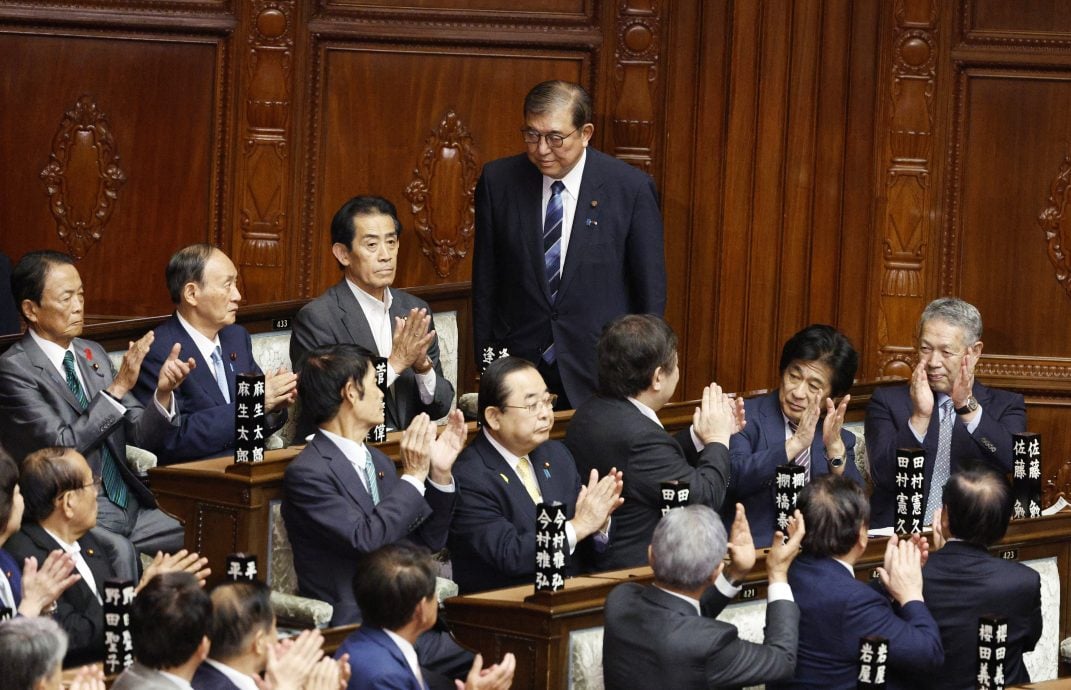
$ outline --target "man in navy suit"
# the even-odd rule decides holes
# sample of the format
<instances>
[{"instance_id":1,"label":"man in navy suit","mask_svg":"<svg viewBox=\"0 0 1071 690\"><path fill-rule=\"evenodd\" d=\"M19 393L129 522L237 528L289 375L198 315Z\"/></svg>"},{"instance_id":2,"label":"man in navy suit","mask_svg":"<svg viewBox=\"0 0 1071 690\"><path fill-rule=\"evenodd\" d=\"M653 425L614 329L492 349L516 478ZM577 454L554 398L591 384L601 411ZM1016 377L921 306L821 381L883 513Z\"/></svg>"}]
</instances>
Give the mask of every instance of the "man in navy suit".
<instances>
[{"instance_id":1,"label":"man in navy suit","mask_svg":"<svg viewBox=\"0 0 1071 690\"><path fill-rule=\"evenodd\" d=\"M888 640L886 679L889 690L913 687L945 661L938 628L923 599L922 550L916 541L889 539L882 568L878 569L880 580L889 596L855 578L853 566L865 551L868 541L869 504L862 488L846 477L828 474L813 479L801 492L797 505L806 526L801 553L789 569L789 582L800 610L799 630L807 632L800 636L795 678L786 684L771 684L770 688L845 688L856 687L861 637L878 636Z\"/></svg>"},{"instance_id":2,"label":"man in navy suit","mask_svg":"<svg viewBox=\"0 0 1071 690\"><path fill-rule=\"evenodd\" d=\"M943 490L943 506L934 517L934 539L937 550L931 552L923 569L924 593L928 606L939 627L945 652L945 664L930 680L928 687L969 689L976 686L979 617L996 615L1006 617L1008 624L1008 633L1005 644L1004 678L1008 685L1028 684L1031 679L1022 658L1023 653L1033 650L1042 633L1041 586L1039 573L1023 564L1005 560L987 551L1004 536L1012 513L1011 488L1006 476L977 460L951 476Z\"/></svg>"},{"instance_id":3,"label":"man in navy suit","mask_svg":"<svg viewBox=\"0 0 1071 690\"><path fill-rule=\"evenodd\" d=\"M855 462L855 435L841 428L850 396L846 394L852 384L858 363L858 355L846 337L831 326L812 325L795 334L783 347L780 362L781 381L778 389L766 395L745 401L747 427L730 438L731 497L745 506L756 546L762 548L769 546L776 526L775 483L777 466L787 464L803 465L808 479L829 473L847 476L862 486L863 481ZM839 405L834 403L833 397L841 397Z\"/></svg>"},{"instance_id":4,"label":"man in navy suit","mask_svg":"<svg viewBox=\"0 0 1071 690\"><path fill-rule=\"evenodd\" d=\"M1005 474L1012 471L1012 434L1025 431L1025 403L1022 395L989 388L975 381L974 371L982 352L982 319L975 306L956 298L941 298L929 303L919 319L918 361L908 385L876 389L867 410L865 431L868 454L874 485L872 501L874 527L892 526L895 517L897 449L922 447L925 452L923 493L926 498L923 524L931 524L933 512L940 507L941 493L945 480L967 459L979 458Z\"/></svg>"},{"instance_id":5,"label":"man in navy suit","mask_svg":"<svg viewBox=\"0 0 1071 690\"><path fill-rule=\"evenodd\" d=\"M382 400L370 354L355 345L341 344L313 349L307 356L302 373L303 410L318 427L315 437L285 470L282 512L292 547L300 594L329 602L334 608L331 626L361 623L362 613L352 591L359 557L385 545L409 539L438 551L444 547L457 492L451 468L464 443L466 432L461 412L455 410L438 440L435 425L425 413L417 416L400 440L403 475L399 476L391 459L365 443L367 433L383 420ZM422 664L452 677L467 667L472 656L458 647L443 630L435 630L423 635L417 645Z\"/></svg>"},{"instance_id":6,"label":"man in navy suit","mask_svg":"<svg viewBox=\"0 0 1071 690\"><path fill-rule=\"evenodd\" d=\"M666 289L661 215L652 178L625 163L588 147L594 130L591 98L579 84L550 80L534 86L525 99L523 136L527 153L487 163L477 185L472 287L475 350L479 362L486 347L503 348L536 364L562 409L579 406L596 391L595 343L603 326L624 313L664 313Z\"/></svg>"},{"instance_id":7,"label":"man in navy suit","mask_svg":"<svg viewBox=\"0 0 1071 690\"><path fill-rule=\"evenodd\" d=\"M436 564L425 549L406 544L386 545L364 557L354 584L354 595L364 615L363 625L343 641L336 653L337 658L347 654L355 661L347 690L377 690L388 687L397 690L427 690L428 684L419 659L417 640L436 625L438 614L438 603L435 596ZM465 690L506 690L511 686L516 659L508 652L499 663L483 670L481 656L477 655L464 684Z\"/></svg>"},{"instance_id":8,"label":"man in navy suit","mask_svg":"<svg viewBox=\"0 0 1071 690\"><path fill-rule=\"evenodd\" d=\"M354 343L387 359L387 386L385 422L389 430L405 429L417 414L425 412L434 420L449 413L454 396L453 386L443 375L439 359L439 349L431 311L426 302L392 286L396 274L401 228L394 205L380 196L358 196L349 200L336 212L331 225L332 252L344 273L343 279L301 309L295 318L290 343L290 356L295 372L299 372L306 353L314 347L339 343ZM302 418L297 435L302 439L315 429Z\"/></svg>"},{"instance_id":9,"label":"man in navy suit","mask_svg":"<svg viewBox=\"0 0 1071 690\"><path fill-rule=\"evenodd\" d=\"M519 357L505 357L493 362L481 376L477 411L484 429L461 454L453 470L460 486L457 508L451 526L449 543L453 566L453 577L463 593L533 583L536 549L536 504L562 504L569 518L565 528L570 556L574 554L578 544L590 535L601 534L602 543L607 541L611 513L621 504L621 474L613 468L601 481L592 469L587 486L583 487L572 456L561 442L548 440L553 421L553 397L534 365ZM569 572L578 572L576 559L569 558Z\"/></svg>"},{"instance_id":10,"label":"man in navy suit","mask_svg":"<svg viewBox=\"0 0 1071 690\"><path fill-rule=\"evenodd\" d=\"M598 370L600 394L577 408L564 439L582 475L596 469L603 476L616 467L624 471L623 506L615 512L608 548L593 554L596 571L645 565L647 561L647 547L662 513L661 484L670 481L688 483L690 502L720 510L729 484L729 436L744 427L744 403L738 399L735 403L714 383L706 387L690 427L673 436L665 431L656 413L673 397L680 375L676 335L663 318L651 315L626 315L612 322L598 341Z\"/></svg>"},{"instance_id":11,"label":"man in navy suit","mask_svg":"<svg viewBox=\"0 0 1071 690\"><path fill-rule=\"evenodd\" d=\"M167 285L176 310L170 318L155 329L156 339L145 358L134 394L145 403L150 398L159 371L173 347L179 347L193 370L175 393L182 416L178 426L168 431L158 454L162 465L224 455L231 453L235 442L235 419L234 404L237 373L262 373L253 358L250 334L234 322L241 296L237 287L238 273L232 261L221 251L208 244L195 244L179 250L171 257L166 272ZM296 396L296 375L280 370L265 375L266 438L285 422L287 407Z\"/></svg>"}]
</instances>

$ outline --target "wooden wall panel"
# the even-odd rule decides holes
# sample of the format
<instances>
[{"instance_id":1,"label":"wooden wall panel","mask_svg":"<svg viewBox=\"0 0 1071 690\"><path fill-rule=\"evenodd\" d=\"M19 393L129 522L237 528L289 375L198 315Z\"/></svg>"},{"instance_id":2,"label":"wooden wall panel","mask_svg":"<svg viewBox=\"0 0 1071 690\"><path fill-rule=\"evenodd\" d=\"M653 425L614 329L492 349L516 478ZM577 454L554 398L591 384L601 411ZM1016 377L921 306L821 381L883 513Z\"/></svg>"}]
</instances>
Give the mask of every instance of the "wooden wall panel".
<instances>
[{"instance_id":1,"label":"wooden wall panel","mask_svg":"<svg viewBox=\"0 0 1071 690\"><path fill-rule=\"evenodd\" d=\"M107 222L89 230L100 235L99 241L76 250L85 257L78 264L86 285L88 314L135 316L165 313L170 307L161 271L171 251L191 241L220 241L223 212L219 186L226 155L223 138L225 108L221 98L220 68L226 62L226 50L219 36L181 36L69 30L42 36L0 25L0 159L5 161L0 177L5 203L0 205L0 249L15 259L31 249L46 248L73 251L60 240L42 172L56 152L53 203L66 202L67 216L93 222L96 203L109 206ZM56 138L67 113L72 113L65 154ZM103 180L114 180L106 191Z\"/></svg>"}]
</instances>

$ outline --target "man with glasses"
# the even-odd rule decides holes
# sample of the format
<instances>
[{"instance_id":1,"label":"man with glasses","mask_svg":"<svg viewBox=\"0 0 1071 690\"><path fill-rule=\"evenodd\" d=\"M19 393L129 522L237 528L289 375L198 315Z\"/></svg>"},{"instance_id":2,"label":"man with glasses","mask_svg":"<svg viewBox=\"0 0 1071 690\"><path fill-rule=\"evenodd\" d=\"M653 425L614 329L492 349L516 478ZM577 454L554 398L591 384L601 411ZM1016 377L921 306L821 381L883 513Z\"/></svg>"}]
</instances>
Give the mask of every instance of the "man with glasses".
<instances>
[{"instance_id":1,"label":"man with glasses","mask_svg":"<svg viewBox=\"0 0 1071 690\"><path fill-rule=\"evenodd\" d=\"M481 376L477 410L483 429L459 457L454 469L460 488L456 512L451 525L449 545L453 563L453 576L463 593L533 583L535 568L536 542L536 504L563 504L569 519L566 528L569 572L581 570L576 551L578 544L591 535L604 546L608 537L611 513L621 504L621 473L612 468L601 480L593 469L583 489L573 456L561 442L548 440L554 420L552 409L556 395L550 394L542 377L531 363L515 356L497 359Z\"/></svg>"},{"instance_id":2,"label":"man with glasses","mask_svg":"<svg viewBox=\"0 0 1071 690\"><path fill-rule=\"evenodd\" d=\"M666 289L661 216L652 179L634 167L588 147L594 130L591 98L581 86L559 80L537 84L525 97L522 136L527 153L487 163L477 185L473 277L474 343L478 362L487 348L505 349L536 364L550 391L558 395L558 410L579 406L595 392L595 343L604 324L626 313L664 313Z\"/></svg>"},{"instance_id":3,"label":"man with glasses","mask_svg":"<svg viewBox=\"0 0 1071 690\"><path fill-rule=\"evenodd\" d=\"M865 429L867 448L874 485L872 499L872 527L891 527L895 517L897 448L923 447L925 454L923 493L925 497L924 524L932 524L934 510L940 507L943 487L948 478L965 460L978 458L1005 474L1012 471L1012 434L1025 431L1025 407L1023 395L989 388L975 381L974 370L982 351L982 319L975 306L956 298L939 298L926 307L919 320L918 363L908 384L876 389L867 410Z\"/></svg>"}]
</instances>

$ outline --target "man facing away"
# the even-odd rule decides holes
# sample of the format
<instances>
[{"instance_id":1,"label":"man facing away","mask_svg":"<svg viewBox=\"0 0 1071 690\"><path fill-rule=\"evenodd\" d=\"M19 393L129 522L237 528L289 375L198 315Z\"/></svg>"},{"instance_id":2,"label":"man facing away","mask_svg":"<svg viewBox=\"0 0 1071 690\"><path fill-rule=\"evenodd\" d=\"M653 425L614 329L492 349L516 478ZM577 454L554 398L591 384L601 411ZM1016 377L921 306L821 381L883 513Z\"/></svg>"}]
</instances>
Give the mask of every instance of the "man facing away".
<instances>
[{"instance_id":1,"label":"man facing away","mask_svg":"<svg viewBox=\"0 0 1071 690\"><path fill-rule=\"evenodd\" d=\"M474 338L477 362L491 345L537 364L551 392L558 395L559 410L580 405L596 391L595 342L606 323L628 312L663 315L666 298L662 221L653 181L640 170L588 146L594 132L592 98L580 85L562 81L544 81L531 89L524 100L523 154L485 164L475 192L475 230L472 279Z\"/></svg>"}]
</instances>

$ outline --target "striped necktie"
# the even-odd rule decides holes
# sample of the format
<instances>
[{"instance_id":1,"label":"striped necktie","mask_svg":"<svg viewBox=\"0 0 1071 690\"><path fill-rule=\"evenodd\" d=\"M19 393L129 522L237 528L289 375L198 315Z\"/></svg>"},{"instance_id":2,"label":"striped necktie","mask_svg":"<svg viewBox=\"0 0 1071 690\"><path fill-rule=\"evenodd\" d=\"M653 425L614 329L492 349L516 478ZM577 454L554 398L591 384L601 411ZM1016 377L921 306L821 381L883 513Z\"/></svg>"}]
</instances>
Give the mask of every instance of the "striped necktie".
<instances>
[{"instance_id":1,"label":"striped necktie","mask_svg":"<svg viewBox=\"0 0 1071 690\"><path fill-rule=\"evenodd\" d=\"M380 498L376 477L376 472L370 452L366 446L364 447L365 457L364 471L368 486L368 490L372 498L374 505L378 505Z\"/></svg>"},{"instance_id":2,"label":"striped necktie","mask_svg":"<svg viewBox=\"0 0 1071 690\"><path fill-rule=\"evenodd\" d=\"M563 183L559 180L555 180L551 186L551 196L547 205L544 224L543 237L545 276L551 303L555 302L561 278L561 248L563 217L563 206L562 193L565 188ZM556 358L553 342L544 352L542 357L548 364L552 364Z\"/></svg>"},{"instance_id":3,"label":"striped necktie","mask_svg":"<svg viewBox=\"0 0 1071 690\"><path fill-rule=\"evenodd\" d=\"M117 464L105 441L100 445L101 463L101 475L103 487L109 500L119 507L124 509L127 505L127 487L119 473ZM83 411L88 407L89 402L75 372L74 354L69 350L64 354L63 365L66 376L66 383L81 407Z\"/></svg>"},{"instance_id":4,"label":"striped necktie","mask_svg":"<svg viewBox=\"0 0 1071 690\"><path fill-rule=\"evenodd\" d=\"M956 418L953 412L951 398L947 398L940 406L940 419L937 452L931 478L930 489L927 501L923 524L932 524L933 513L942 503L943 488L950 475L950 450L952 434Z\"/></svg>"},{"instance_id":5,"label":"striped necktie","mask_svg":"<svg viewBox=\"0 0 1071 690\"><path fill-rule=\"evenodd\" d=\"M810 471L810 463L811 449L809 445L793 459L793 464L804 467L807 480L809 481L811 472ZM794 434L798 428L798 424L789 420L788 425L790 430Z\"/></svg>"},{"instance_id":6,"label":"striped necktie","mask_svg":"<svg viewBox=\"0 0 1071 690\"><path fill-rule=\"evenodd\" d=\"M229 387L223 363L221 346L217 345L211 355L215 378L221 393L227 403L231 402L230 398Z\"/></svg>"}]
</instances>

